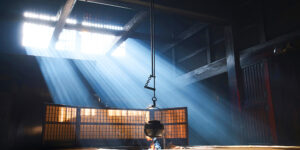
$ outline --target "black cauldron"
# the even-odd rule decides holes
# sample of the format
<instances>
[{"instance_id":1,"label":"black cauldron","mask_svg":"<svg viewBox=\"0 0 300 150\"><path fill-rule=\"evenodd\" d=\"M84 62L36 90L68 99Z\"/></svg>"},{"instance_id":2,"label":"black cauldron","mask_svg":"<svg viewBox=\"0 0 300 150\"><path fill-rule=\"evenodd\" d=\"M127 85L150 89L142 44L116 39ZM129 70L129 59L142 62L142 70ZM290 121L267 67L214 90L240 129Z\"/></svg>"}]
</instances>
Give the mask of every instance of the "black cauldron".
<instances>
[{"instance_id":1,"label":"black cauldron","mask_svg":"<svg viewBox=\"0 0 300 150\"><path fill-rule=\"evenodd\" d=\"M164 125L159 122L161 121L155 120L149 120L151 121L147 121L149 122L145 124L144 128L144 132L146 136L153 138L157 137L161 137L163 135Z\"/></svg>"}]
</instances>

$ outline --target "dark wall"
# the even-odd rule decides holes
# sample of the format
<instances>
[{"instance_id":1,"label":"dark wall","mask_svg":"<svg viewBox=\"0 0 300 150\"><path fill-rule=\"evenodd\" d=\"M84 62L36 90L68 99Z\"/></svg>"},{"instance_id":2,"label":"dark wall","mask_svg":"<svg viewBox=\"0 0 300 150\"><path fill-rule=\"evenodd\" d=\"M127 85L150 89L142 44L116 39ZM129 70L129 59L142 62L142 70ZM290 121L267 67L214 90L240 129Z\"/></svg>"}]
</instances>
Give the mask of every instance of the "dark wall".
<instances>
[{"instance_id":1,"label":"dark wall","mask_svg":"<svg viewBox=\"0 0 300 150\"><path fill-rule=\"evenodd\" d=\"M38 147L41 143L42 121L42 111L44 103L48 103L52 102L51 97L49 93L38 65L35 57L20 55L0 54L0 82L1 80L0 90L1 106L0 104L1 122L1 137L0 139L4 146L16 147L21 146Z\"/></svg>"},{"instance_id":2,"label":"dark wall","mask_svg":"<svg viewBox=\"0 0 300 150\"><path fill-rule=\"evenodd\" d=\"M235 7L233 14L233 18L236 35L235 43L237 49L241 51L247 48L273 39L292 32L299 31L300 27L299 15L300 13L300 1L294 0L250 0L250 1L238 3Z\"/></svg>"},{"instance_id":3,"label":"dark wall","mask_svg":"<svg viewBox=\"0 0 300 150\"><path fill-rule=\"evenodd\" d=\"M270 60L269 69L270 67L270 76L272 92L272 96L274 105L276 124L277 131L279 144L290 145L300 145L300 97L299 93L300 89L300 70L299 66L300 66L299 58L300 56L299 49L290 53L275 57Z\"/></svg>"}]
</instances>

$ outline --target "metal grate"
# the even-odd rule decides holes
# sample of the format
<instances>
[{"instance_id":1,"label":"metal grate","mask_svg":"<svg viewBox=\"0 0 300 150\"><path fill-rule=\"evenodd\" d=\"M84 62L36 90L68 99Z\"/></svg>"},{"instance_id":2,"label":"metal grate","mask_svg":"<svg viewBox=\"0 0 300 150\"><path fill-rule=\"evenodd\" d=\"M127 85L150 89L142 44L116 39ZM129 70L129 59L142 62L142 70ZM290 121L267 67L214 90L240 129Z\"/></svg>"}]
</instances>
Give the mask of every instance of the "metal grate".
<instances>
[{"instance_id":1,"label":"metal grate","mask_svg":"<svg viewBox=\"0 0 300 150\"><path fill-rule=\"evenodd\" d=\"M84 123L114 123L133 124L131 123L138 124L143 124L147 121L149 120L149 111L141 110L130 110L110 109L96 109L84 108L80 110L81 122Z\"/></svg>"},{"instance_id":2,"label":"metal grate","mask_svg":"<svg viewBox=\"0 0 300 150\"><path fill-rule=\"evenodd\" d=\"M164 123L165 128L164 132L165 138L170 140L171 138L171 142L176 145L187 145L188 143L188 132L187 113L187 108L171 108L169 109L158 109L160 110L154 112L154 119L156 120L160 120L163 125Z\"/></svg>"},{"instance_id":3,"label":"metal grate","mask_svg":"<svg viewBox=\"0 0 300 150\"><path fill-rule=\"evenodd\" d=\"M137 125L139 126L133 125L81 125L80 128L80 139L144 139L145 137L143 129L143 125Z\"/></svg>"},{"instance_id":4,"label":"metal grate","mask_svg":"<svg viewBox=\"0 0 300 150\"><path fill-rule=\"evenodd\" d=\"M160 120L165 126L165 137L167 142L171 142L178 145L187 145L188 141L187 118L187 108L178 108L154 110L140 109L109 109L87 108L72 107L60 105L48 104L45 108L45 116L43 126L43 144L53 146L82 146L86 145L90 146L107 145L126 146L135 145L144 146L148 144L144 132L144 124L150 120L150 118Z\"/></svg>"},{"instance_id":5,"label":"metal grate","mask_svg":"<svg viewBox=\"0 0 300 150\"><path fill-rule=\"evenodd\" d=\"M45 126L44 141L70 141L75 140L75 125L69 124L46 124Z\"/></svg>"},{"instance_id":6,"label":"metal grate","mask_svg":"<svg viewBox=\"0 0 300 150\"><path fill-rule=\"evenodd\" d=\"M243 68L243 82L244 90L243 113L245 114L242 120L244 122L242 127L243 131L243 136L247 142L246 144L272 144L272 139L270 127L270 121L269 115L270 111L268 103L268 98L266 76L266 67L266 62L263 62L255 64Z\"/></svg>"},{"instance_id":7,"label":"metal grate","mask_svg":"<svg viewBox=\"0 0 300 150\"><path fill-rule=\"evenodd\" d=\"M155 112L155 120L159 120L162 121L160 122L164 124L171 123L186 123L186 109L182 108L184 109L162 109L158 111Z\"/></svg>"},{"instance_id":8,"label":"metal grate","mask_svg":"<svg viewBox=\"0 0 300 150\"><path fill-rule=\"evenodd\" d=\"M43 143L54 143L59 144L57 143L68 144L75 144L76 127L75 122L76 124L76 118L77 108L73 107L68 107L56 105L47 105L45 108L45 115L43 127Z\"/></svg>"}]
</instances>

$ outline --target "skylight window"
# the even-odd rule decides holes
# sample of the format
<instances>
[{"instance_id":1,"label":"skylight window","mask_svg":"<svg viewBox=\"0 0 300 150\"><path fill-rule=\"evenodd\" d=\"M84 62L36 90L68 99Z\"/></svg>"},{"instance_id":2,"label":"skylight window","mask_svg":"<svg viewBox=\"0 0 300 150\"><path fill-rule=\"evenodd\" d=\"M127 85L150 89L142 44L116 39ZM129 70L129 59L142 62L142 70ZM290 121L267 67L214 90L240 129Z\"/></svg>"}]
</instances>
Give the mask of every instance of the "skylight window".
<instances>
[{"instance_id":1,"label":"skylight window","mask_svg":"<svg viewBox=\"0 0 300 150\"><path fill-rule=\"evenodd\" d=\"M92 32L64 29L61 33L53 51L48 49L49 45L54 29L54 27L35 23L31 23L28 21L23 22L22 35L22 44L26 49L28 51L33 51L35 52L30 54L35 55L45 55L52 54L59 55L63 54L65 57L65 54L77 56L94 56L105 55L112 45L112 44L116 37L115 35L109 34L92 33ZM53 21L57 20L53 16L45 15L40 15L32 13L24 13L25 17L33 18L41 20ZM100 24L86 24L86 26L90 26L115 30L121 30L124 28L116 26ZM112 53L112 56L123 56L126 54L125 49L125 41ZM68 19L67 22L72 25L78 22L74 19ZM42 52L46 53L48 54L42 54Z\"/></svg>"},{"instance_id":2,"label":"skylight window","mask_svg":"<svg viewBox=\"0 0 300 150\"><path fill-rule=\"evenodd\" d=\"M39 14L31 12L24 12L24 14L23 14L25 18L37 19L39 20L50 21L54 22L58 21L59 16L52 16L44 14ZM84 21L80 24L83 26L91 27L96 28L101 28L113 30L120 30L118 31L124 30L122 26L118 26L114 25L104 24L94 22L90 22ZM66 21L67 24L76 25L78 23L76 19L68 18Z\"/></svg>"},{"instance_id":3,"label":"skylight window","mask_svg":"<svg viewBox=\"0 0 300 150\"><path fill-rule=\"evenodd\" d=\"M109 49L115 37L114 35L102 34L93 33L89 32L80 32L81 39L81 50L83 53L90 54L98 54L102 55L106 53ZM100 50L102 51L99 51Z\"/></svg>"},{"instance_id":4,"label":"skylight window","mask_svg":"<svg viewBox=\"0 0 300 150\"><path fill-rule=\"evenodd\" d=\"M83 21L85 22L82 22L83 27L84 26L98 28L103 28L113 30L120 30L120 31L124 29L122 28L124 27L111 25L103 24L95 23L87 22Z\"/></svg>"},{"instance_id":5,"label":"skylight window","mask_svg":"<svg viewBox=\"0 0 300 150\"><path fill-rule=\"evenodd\" d=\"M22 45L25 47L29 47L34 48L45 49L48 47L54 28L52 27L39 25L31 23L25 23L23 24L23 28Z\"/></svg>"},{"instance_id":6,"label":"skylight window","mask_svg":"<svg viewBox=\"0 0 300 150\"><path fill-rule=\"evenodd\" d=\"M76 50L76 34L77 34L75 30L70 30L64 29L61 34L60 33L59 39L56 44L55 47L57 50L61 50L72 51Z\"/></svg>"}]
</instances>

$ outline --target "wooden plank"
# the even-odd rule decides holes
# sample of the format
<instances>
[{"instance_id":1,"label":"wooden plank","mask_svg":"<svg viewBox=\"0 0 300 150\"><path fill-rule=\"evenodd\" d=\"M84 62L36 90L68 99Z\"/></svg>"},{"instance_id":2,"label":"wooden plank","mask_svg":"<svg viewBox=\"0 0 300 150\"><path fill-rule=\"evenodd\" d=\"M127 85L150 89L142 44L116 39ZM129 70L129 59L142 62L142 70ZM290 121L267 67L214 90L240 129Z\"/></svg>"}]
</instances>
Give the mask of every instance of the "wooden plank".
<instances>
[{"instance_id":1,"label":"wooden plank","mask_svg":"<svg viewBox=\"0 0 300 150\"><path fill-rule=\"evenodd\" d=\"M126 40L127 40L131 32L133 32L138 25L148 16L148 12L146 11L142 11L140 12L133 17L124 27L124 33L120 36L116 37L116 38L112 44L111 48L108 50L107 55L109 55L120 45Z\"/></svg>"},{"instance_id":2,"label":"wooden plank","mask_svg":"<svg viewBox=\"0 0 300 150\"><path fill-rule=\"evenodd\" d=\"M206 33L206 41L207 47L206 52L207 64L210 63L211 63L211 49L212 45L211 40L211 30L210 32L211 28L207 28Z\"/></svg>"},{"instance_id":3,"label":"wooden plank","mask_svg":"<svg viewBox=\"0 0 300 150\"><path fill-rule=\"evenodd\" d=\"M239 108L239 112L243 111L242 110L241 105L241 98L242 92L241 90L243 89L242 84L242 80L240 62L239 55L239 51L235 48L234 43L234 38L232 26L226 26L224 29L225 48L226 50L226 58L227 66L226 64L227 69L228 79L228 83L230 92L231 102L235 107ZM235 112L234 110L231 111Z\"/></svg>"},{"instance_id":4,"label":"wooden plank","mask_svg":"<svg viewBox=\"0 0 300 150\"><path fill-rule=\"evenodd\" d=\"M59 36L63 29L65 24L66 24L66 21L72 11L75 4L77 0L67 0L62 10L61 9L61 14L60 14L58 22L56 24L55 28L53 32L49 46L49 48L54 48L56 43L58 40Z\"/></svg>"},{"instance_id":5,"label":"wooden plank","mask_svg":"<svg viewBox=\"0 0 300 150\"><path fill-rule=\"evenodd\" d=\"M184 80L185 84L183 85L186 85L199 81L218 75L222 73L227 72L226 66L227 64L225 58L222 59L198 68L185 74L178 77L179 81L183 81ZM289 41L289 40L298 39L300 38L300 31L296 31L279 37L267 42L242 50L240 54L240 63L243 65L247 59L251 58L256 55L260 53L262 53L267 49L269 50L267 51L272 51L274 47L275 46L282 43Z\"/></svg>"},{"instance_id":6,"label":"wooden plank","mask_svg":"<svg viewBox=\"0 0 300 150\"><path fill-rule=\"evenodd\" d=\"M227 71L226 64L226 59L224 58L219 60L218 60L201 67L198 68L192 71L180 76L175 80L180 81L183 83L183 86L189 85L189 84L206 79L211 77L217 75L224 73Z\"/></svg>"},{"instance_id":7,"label":"wooden plank","mask_svg":"<svg viewBox=\"0 0 300 150\"><path fill-rule=\"evenodd\" d=\"M293 39L300 38L300 31L294 31L296 32L289 33L269 41L262 44L257 45L243 50L241 51L241 55L240 60L242 64L244 60L252 55L254 55L263 51L268 48L271 48L272 51L278 44L286 42Z\"/></svg>"}]
</instances>

